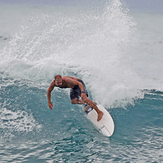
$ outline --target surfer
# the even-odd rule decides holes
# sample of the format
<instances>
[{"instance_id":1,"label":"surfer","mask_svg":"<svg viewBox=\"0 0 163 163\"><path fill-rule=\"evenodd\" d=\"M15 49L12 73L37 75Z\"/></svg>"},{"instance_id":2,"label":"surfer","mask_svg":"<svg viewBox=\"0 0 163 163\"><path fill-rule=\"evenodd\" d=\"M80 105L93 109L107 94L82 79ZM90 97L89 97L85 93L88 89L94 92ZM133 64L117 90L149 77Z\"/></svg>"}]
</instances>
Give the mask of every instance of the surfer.
<instances>
[{"instance_id":1,"label":"surfer","mask_svg":"<svg viewBox=\"0 0 163 163\"><path fill-rule=\"evenodd\" d=\"M88 93L85 86L84 82L80 79L74 77L64 76L56 75L54 79L51 83L47 91L48 104L50 109L52 110L53 109L53 105L51 101L51 91L55 88L53 87L66 88L72 88L70 89L70 93L71 103L74 104L82 104L86 105L86 104L90 106L97 112L98 116L97 121L100 121L103 115L103 112L99 110L95 103L89 99L86 97L88 97ZM78 98L81 97L81 99Z\"/></svg>"}]
</instances>

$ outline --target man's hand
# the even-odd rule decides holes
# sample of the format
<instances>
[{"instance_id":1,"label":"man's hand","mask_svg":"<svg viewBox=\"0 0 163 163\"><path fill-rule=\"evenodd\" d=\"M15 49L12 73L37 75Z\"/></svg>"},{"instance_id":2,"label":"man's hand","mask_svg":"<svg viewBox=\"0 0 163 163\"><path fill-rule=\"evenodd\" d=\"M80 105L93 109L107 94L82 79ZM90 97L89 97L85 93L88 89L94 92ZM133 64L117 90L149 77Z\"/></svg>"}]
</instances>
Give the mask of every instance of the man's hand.
<instances>
[{"instance_id":1,"label":"man's hand","mask_svg":"<svg viewBox=\"0 0 163 163\"><path fill-rule=\"evenodd\" d=\"M53 105L52 102L47 103L49 104L49 108L52 110L53 109Z\"/></svg>"}]
</instances>

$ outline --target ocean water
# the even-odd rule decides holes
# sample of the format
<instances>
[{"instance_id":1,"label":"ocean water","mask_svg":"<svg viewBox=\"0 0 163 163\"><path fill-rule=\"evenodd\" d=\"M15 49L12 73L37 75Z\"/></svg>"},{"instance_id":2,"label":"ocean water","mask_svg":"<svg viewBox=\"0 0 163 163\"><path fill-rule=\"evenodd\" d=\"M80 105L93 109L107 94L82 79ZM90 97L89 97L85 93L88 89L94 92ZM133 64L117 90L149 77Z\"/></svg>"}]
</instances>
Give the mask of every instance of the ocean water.
<instances>
[{"instance_id":1,"label":"ocean water","mask_svg":"<svg viewBox=\"0 0 163 163\"><path fill-rule=\"evenodd\" d=\"M46 3L15 3L11 2L5 3L0 2L0 119L0 162L45 162L49 163L54 162L156 162L163 162L163 68L163 35L162 31L163 27L163 14L156 12L145 12L137 10L131 10L124 4L118 0L113 0L103 4L96 1L79 5ZM53 110L49 110L46 93L48 88L55 74L67 75L81 78L86 84L89 94L89 98L104 106L112 116L115 123L115 130L113 135L109 138L100 134L85 117L84 106L72 105L70 101L68 88L64 90L55 88L52 93L52 102L54 106Z\"/></svg>"}]
</instances>

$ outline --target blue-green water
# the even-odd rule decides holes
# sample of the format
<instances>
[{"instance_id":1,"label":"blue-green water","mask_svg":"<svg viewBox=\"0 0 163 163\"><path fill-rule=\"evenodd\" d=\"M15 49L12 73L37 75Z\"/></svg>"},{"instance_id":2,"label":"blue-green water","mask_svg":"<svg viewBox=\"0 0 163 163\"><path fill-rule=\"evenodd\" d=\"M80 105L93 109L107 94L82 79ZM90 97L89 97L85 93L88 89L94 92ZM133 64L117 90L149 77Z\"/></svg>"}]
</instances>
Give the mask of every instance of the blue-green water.
<instances>
[{"instance_id":1,"label":"blue-green water","mask_svg":"<svg viewBox=\"0 0 163 163\"><path fill-rule=\"evenodd\" d=\"M7 78L1 78L1 82L6 83L10 83L10 85L1 87L1 130L1 161L12 162L59 162L108 162L106 161L133 162L159 162L163 161L163 139L162 135L163 131L163 106L163 92L149 91L145 90L145 95L143 99L136 100L134 106L127 106L126 109L120 108L108 109L114 120L115 124L115 132L111 138L104 137L98 132L95 129L86 118L82 108L70 104L69 98L63 90L53 94L53 102L55 106L53 111L47 108L46 89L37 88L29 85L27 81L20 81Z\"/></svg>"},{"instance_id":2,"label":"blue-green water","mask_svg":"<svg viewBox=\"0 0 163 163\"><path fill-rule=\"evenodd\" d=\"M162 83L163 79L162 72L162 35L160 32L162 28L162 23L156 28L155 23L162 19L162 14L140 13L129 13L120 1L113 1L103 6L93 5L93 9L89 9L82 6L77 8L61 6L59 7L54 6L20 5L16 4L12 5L2 5L2 10L3 21L1 21L1 27L0 47L2 47L0 51L1 60L0 61L0 162L80 162L163 162L163 90ZM109 138L100 134L85 117L84 106L72 105L70 101L68 89L57 89L56 87L52 93L52 102L54 106L53 110L48 109L47 96L47 90L55 74L68 75L77 77L83 79L87 87L89 94L89 98L105 106L112 116L115 123L115 130L113 136ZM10 11L10 15L5 11Z\"/></svg>"}]
</instances>

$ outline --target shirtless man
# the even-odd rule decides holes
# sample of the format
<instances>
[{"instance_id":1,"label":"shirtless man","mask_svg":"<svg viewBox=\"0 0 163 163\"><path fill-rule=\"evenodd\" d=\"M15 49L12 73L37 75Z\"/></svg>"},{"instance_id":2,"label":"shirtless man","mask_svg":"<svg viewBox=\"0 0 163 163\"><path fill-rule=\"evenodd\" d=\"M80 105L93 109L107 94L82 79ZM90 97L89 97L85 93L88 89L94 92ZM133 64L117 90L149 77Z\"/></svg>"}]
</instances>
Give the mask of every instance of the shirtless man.
<instances>
[{"instance_id":1,"label":"shirtless man","mask_svg":"<svg viewBox=\"0 0 163 163\"><path fill-rule=\"evenodd\" d=\"M95 103L89 99L87 98L88 94L87 90L86 89L85 85L83 81L79 79L74 77L64 76L56 75L54 79L51 83L47 91L47 95L49 107L52 111L53 107L53 105L51 101L51 91L55 88L53 87L66 88L72 88L70 89L70 93L71 103L74 104L87 104L93 108L97 113L98 114L97 121L100 121L103 115L103 112L99 110ZM81 99L78 98L81 97Z\"/></svg>"}]
</instances>

